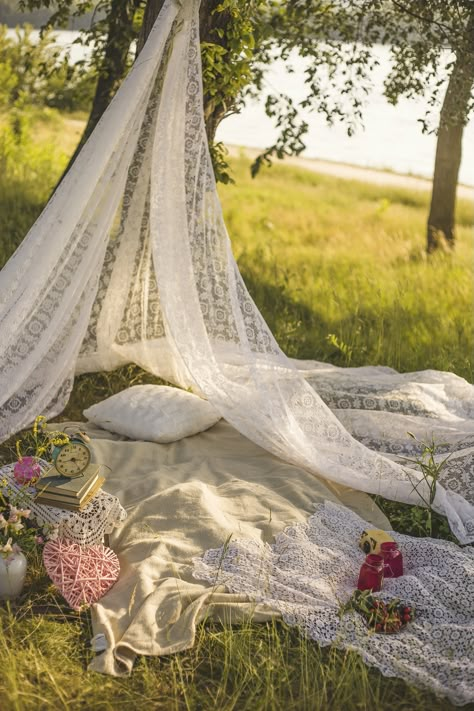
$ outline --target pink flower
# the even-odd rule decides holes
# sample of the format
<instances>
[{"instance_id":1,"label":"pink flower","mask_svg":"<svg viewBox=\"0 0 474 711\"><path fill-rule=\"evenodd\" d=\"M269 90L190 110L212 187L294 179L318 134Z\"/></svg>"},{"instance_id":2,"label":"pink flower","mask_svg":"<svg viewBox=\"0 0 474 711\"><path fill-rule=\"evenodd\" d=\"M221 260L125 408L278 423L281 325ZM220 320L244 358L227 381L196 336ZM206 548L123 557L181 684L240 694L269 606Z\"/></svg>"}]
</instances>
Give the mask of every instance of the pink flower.
<instances>
[{"instance_id":1,"label":"pink flower","mask_svg":"<svg viewBox=\"0 0 474 711\"><path fill-rule=\"evenodd\" d=\"M43 544L44 542L44 538L41 536L39 535L35 537L35 543L39 545Z\"/></svg>"},{"instance_id":2,"label":"pink flower","mask_svg":"<svg viewBox=\"0 0 474 711\"><path fill-rule=\"evenodd\" d=\"M20 459L15 465L14 470L14 477L17 483L23 485L33 483L41 476L41 469L35 457L25 456Z\"/></svg>"}]
</instances>

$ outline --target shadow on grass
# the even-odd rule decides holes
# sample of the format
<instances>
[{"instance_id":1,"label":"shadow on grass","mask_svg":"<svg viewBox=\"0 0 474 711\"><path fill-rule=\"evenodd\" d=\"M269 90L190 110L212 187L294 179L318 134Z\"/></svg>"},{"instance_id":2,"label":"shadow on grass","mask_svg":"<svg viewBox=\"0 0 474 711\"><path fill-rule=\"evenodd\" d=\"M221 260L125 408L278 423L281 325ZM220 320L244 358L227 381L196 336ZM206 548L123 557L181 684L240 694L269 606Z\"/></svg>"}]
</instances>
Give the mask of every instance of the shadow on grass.
<instances>
[{"instance_id":1,"label":"shadow on grass","mask_svg":"<svg viewBox=\"0 0 474 711\"><path fill-rule=\"evenodd\" d=\"M274 284L263 280L261 275L256 275L244 265L240 265L242 276L249 292L282 350L290 357L295 358L329 361L336 364L341 364L344 358L337 349L331 349L324 337L330 333L331 324L317 313L290 294L285 283ZM317 340L314 334L318 334Z\"/></svg>"},{"instance_id":2,"label":"shadow on grass","mask_svg":"<svg viewBox=\"0 0 474 711\"><path fill-rule=\"evenodd\" d=\"M0 269L3 267L20 244L30 228L41 212L44 203L39 197L32 194L24 185L13 182L7 185L2 182L0 186Z\"/></svg>"}]
</instances>

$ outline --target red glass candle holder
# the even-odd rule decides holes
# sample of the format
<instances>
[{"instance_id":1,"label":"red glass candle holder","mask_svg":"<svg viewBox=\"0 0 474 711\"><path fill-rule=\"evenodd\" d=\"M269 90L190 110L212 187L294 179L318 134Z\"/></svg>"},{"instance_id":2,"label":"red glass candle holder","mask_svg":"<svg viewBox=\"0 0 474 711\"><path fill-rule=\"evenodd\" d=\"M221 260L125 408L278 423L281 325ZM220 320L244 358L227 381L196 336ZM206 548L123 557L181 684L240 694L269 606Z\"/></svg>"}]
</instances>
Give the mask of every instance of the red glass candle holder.
<instances>
[{"instance_id":1,"label":"red glass candle holder","mask_svg":"<svg viewBox=\"0 0 474 711\"><path fill-rule=\"evenodd\" d=\"M403 557L401 551L400 551L396 542L385 542L381 544L381 555L384 561L384 578L395 578L403 575Z\"/></svg>"},{"instance_id":2,"label":"red glass candle holder","mask_svg":"<svg viewBox=\"0 0 474 711\"><path fill-rule=\"evenodd\" d=\"M359 590L371 590L375 592L380 591L383 583L384 567L384 561L383 557L375 554L368 554L365 560L361 567L357 586Z\"/></svg>"}]
</instances>

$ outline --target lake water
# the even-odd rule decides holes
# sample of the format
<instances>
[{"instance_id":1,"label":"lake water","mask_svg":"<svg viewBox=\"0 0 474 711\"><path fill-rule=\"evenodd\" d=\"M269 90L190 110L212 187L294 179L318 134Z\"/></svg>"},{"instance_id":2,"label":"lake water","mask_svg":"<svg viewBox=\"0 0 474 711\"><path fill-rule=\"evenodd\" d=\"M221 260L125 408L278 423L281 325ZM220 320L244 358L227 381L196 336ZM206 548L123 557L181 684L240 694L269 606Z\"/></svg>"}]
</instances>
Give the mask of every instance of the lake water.
<instances>
[{"instance_id":1,"label":"lake water","mask_svg":"<svg viewBox=\"0 0 474 711\"><path fill-rule=\"evenodd\" d=\"M364 127L356 131L355 135L349 137L343 125L328 126L322 115L306 112L302 113L310 128L305 138L306 149L302 155L311 158L317 158L423 176L432 178L436 145L436 135L423 135L418 119L425 115L426 101L402 99L397 106L390 105L383 95L383 82L390 66L388 48L380 46L376 49L380 65L372 76L373 88L364 110ZM265 114L263 101L252 101L243 109L242 113L225 119L218 129L217 138L224 142L263 148L272 144L277 134L271 120ZM278 90L283 93L288 93L293 99L300 100L304 97L304 60L291 61L296 73L288 75L282 61L275 62L269 71L267 82L269 92ZM460 182L474 186L474 115L464 130L463 157L460 173Z\"/></svg>"},{"instance_id":2,"label":"lake water","mask_svg":"<svg viewBox=\"0 0 474 711\"><path fill-rule=\"evenodd\" d=\"M364 111L364 128L359 129L353 137L348 137L343 125L329 127L320 115L308 113L302 114L311 127L305 139L307 148L302 155L312 158L318 158L368 167L384 169L428 177L432 177L436 143L435 135L423 135L418 119L424 115L426 103L422 100L403 100L395 107L389 104L383 96L383 80L390 66L388 49L380 46L376 49L380 65L373 74L373 88ZM251 101L240 114L226 118L218 128L217 139L231 144L262 148L272 144L278 133L265 113L263 101ZM296 73L288 75L282 62L276 61L269 70L266 85L268 92L278 91L290 94L296 101L304 98L304 61L297 58L291 61ZM460 173L460 182L474 186L474 116L464 131L463 156ZM64 31L58 33L58 43L70 49L72 61L76 61L84 57L88 50L72 43L79 33Z\"/></svg>"}]
</instances>

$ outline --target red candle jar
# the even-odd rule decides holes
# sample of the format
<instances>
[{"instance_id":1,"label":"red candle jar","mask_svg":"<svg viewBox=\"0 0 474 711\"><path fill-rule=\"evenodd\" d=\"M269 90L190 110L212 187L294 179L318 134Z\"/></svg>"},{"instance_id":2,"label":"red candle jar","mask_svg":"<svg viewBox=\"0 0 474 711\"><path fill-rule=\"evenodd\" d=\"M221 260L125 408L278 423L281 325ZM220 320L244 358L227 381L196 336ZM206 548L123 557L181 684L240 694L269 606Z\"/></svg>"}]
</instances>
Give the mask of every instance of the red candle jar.
<instances>
[{"instance_id":1,"label":"red candle jar","mask_svg":"<svg viewBox=\"0 0 474 711\"><path fill-rule=\"evenodd\" d=\"M383 557L375 554L368 554L365 560L361 567L357 586L359 590L371 590L375 592L380 591L382 587L384 571L384 561Z\"/></svg>"},{"instance_id":2,"label":"red candle jar","mask_svg":"<svg viewBox=\"0 0 474 711\"><path fill-rule=\"evenodd\" d=\"M396 542L385 542L381 544L381 555L384 561L384 578L395 578L403 575L403 557L401 551L400 551Z\"/></svg>"}]
</instances>

